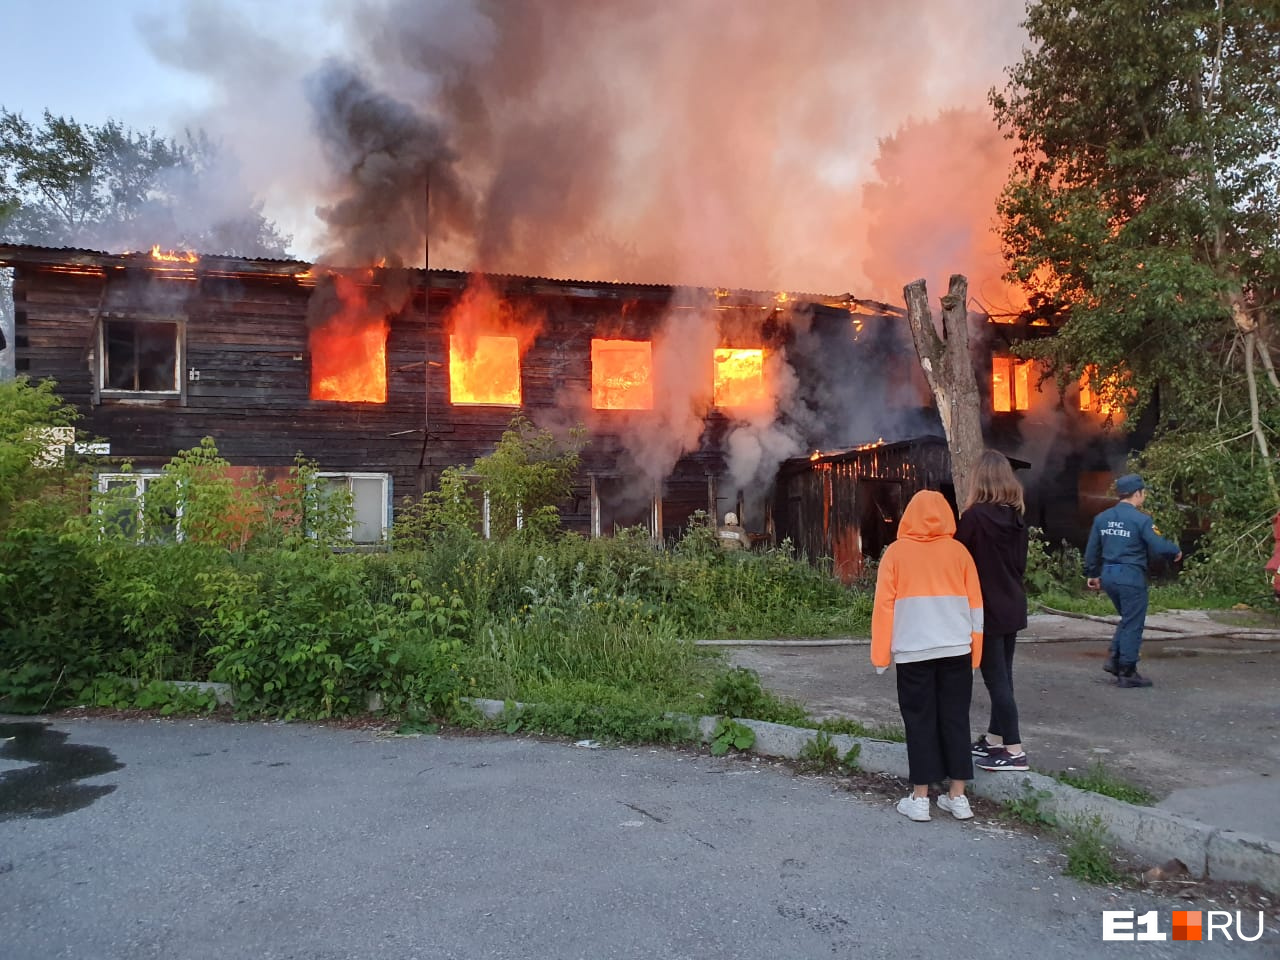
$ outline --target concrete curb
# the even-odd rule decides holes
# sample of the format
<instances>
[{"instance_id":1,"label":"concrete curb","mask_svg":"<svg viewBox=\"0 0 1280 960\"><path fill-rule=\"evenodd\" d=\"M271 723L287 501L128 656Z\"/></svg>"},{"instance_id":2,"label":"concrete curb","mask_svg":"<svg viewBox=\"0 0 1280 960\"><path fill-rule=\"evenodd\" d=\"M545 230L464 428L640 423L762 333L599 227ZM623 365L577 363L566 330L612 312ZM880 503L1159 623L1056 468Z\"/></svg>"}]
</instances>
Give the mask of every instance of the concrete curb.
<instances>
[{"instance_id":1,"label":"concrete curb","mask_svg":"<svg viewBox=\"0 0 1280 960\"><path fill-rule=\"evenodd\" d=\"M1135 805L1079 789L1038 773L993 773L975 769L976 778L970 786L973 794L1001 803L1025 799L1037 803L1038 809L1068 828L1077 823L1096 822L1112 844L1157 865L1174 857L1183 862L1194 877L1249 883L1273 893L1280 893L1280 843L1214 826L1162 810ZM908 768L905 744L834 733L828 738L842 757L859 744L858 765L861 770L907 779ZM757 735L750 753L775 758L798 760L806 745L819 735L816 730L747 719L736 720ZM716 716L688 717L703 742L710 742L721 718ZM468 701L490 720L502 715L508 706L504 701L475 699Z\"/></svg>"}]
</instances>

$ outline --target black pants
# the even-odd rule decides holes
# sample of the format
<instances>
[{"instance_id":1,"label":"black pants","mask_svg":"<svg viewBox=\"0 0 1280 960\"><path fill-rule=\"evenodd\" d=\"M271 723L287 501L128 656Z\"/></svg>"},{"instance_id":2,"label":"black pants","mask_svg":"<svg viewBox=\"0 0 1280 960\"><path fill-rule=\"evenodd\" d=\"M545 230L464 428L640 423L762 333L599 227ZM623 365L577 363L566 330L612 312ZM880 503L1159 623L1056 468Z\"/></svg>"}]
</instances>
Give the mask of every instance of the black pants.
<instances>
[{"instance_id":1,"label":"black pants","mask_svg":"<svg viewBox=\"0 0 1280 960\"><path fill-rule=\"evenodd\" d=\"M898 700L906 732L910 780L913 785L933 784L947 778L966 781L973 779L969 718L972 689L972 659L968 654L949 658L895 664Z\"/></svg>"},{"instance_id":2,"label":"black pants","mask_svg":"<svg viewBox=\"0 0 1280 960\"><path fill-rule=\"evenodd\" d=\"M1001 737L1004 743L1021 744L1017 708L1013 692L1013 661L1017 634L984 634L981 667L983 677L991 702L990 719L987 732Z\"/></svg>"}]
</instances>

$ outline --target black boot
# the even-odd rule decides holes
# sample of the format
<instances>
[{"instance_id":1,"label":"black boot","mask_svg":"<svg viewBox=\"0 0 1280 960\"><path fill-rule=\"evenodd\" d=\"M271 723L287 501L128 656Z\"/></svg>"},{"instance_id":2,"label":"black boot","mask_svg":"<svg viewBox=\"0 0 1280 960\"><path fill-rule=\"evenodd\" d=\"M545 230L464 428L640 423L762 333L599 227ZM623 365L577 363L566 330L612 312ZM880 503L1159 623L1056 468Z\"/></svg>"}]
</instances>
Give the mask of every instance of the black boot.
<instances>
[{"instance_id":1,"label":"black boot","mask_svg":"<svg viewBox=\"0 0 1280 960\"><path fill-rule=\"evenodd\" d=\"M1149 679L1143 677L1136 672L1136 665L1126 665L1120 667L1120 671L1116 681L1118 686L1125 688L1136 688L1149 687L1153 686L1153 682Z\"/></svg>"},{"instance_id":2,"label":"black boot","mask_svg":"<svg viewBox=\"0 0 1280 960\"><path fill-rule=\"evenodd\" d=\"M1114 676L1119 676L1120 670L1118 653L1110 653L1103 665L1103 670Z\"/></svg>"}]
</instances>

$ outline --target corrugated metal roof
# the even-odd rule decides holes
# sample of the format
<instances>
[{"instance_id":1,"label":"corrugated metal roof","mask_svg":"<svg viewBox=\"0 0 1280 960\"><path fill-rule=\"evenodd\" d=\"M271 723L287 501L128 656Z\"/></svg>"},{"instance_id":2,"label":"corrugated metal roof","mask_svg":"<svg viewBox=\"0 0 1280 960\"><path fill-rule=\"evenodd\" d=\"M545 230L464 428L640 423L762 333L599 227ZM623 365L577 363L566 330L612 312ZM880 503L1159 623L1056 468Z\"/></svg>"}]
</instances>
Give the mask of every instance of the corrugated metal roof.
<instances>
[{"instance_id":1,"label":"corrugated metal roof","mask_svg":"<svg viewBox=\"0 0 1280 960\"><path fill-rule=\"evenodd\" d=\"M759 305L771 301L847 306L857 304L881 313L902 314L902 308L872 300L857 298L848 293L832 294L686 285L576 279L460 270L445 268L431 268L431 278L452 278L463 280L478 272L503 286L522 285L546 285L558 288L581 288L579 295L592 296L606 290L644 292L657 295L671 295L680 290L694 291L725 301L740 301L742 305ZM72 247L0 243L0 262L20 262L24 255L39 255L45 263L54 255L128 262L151 257L150 251L135 251L120 253ZM261 267L293 267L313 270L318 264L302 260L258 257L254 258L215 254L196 254L199 263L229 266L236 263L251 264ZM419 277L425 273L424 268L405 267Z\"/></svg>"}]
</instances>

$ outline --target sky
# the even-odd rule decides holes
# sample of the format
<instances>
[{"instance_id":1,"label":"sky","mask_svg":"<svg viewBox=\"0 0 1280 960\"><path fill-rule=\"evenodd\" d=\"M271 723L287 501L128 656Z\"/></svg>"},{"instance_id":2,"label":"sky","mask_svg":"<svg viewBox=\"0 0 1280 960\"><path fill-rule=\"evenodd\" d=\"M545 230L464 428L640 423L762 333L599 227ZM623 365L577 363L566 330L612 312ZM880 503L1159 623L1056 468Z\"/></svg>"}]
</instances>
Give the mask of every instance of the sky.
<instances>
[{"instance_id":1,"label":"sky","mask_svg":"<svg viewBox=\"0 0 1280 960\"><path fill-rule=\"evenodd\" d=\"M788 0L270 0L1 1L9 41L0 60L0 105L36 120L44 109L95 124L110 118L173 137L194 126L210 132L236 161L236 176L287 234L299 258L354 262L422 259L421 195L430 182L433 265L551 276L836 292L900 299L901 285L918 273L940 287L950 272L967 272L980 288L1001 272L992 229L995 197L1007 174L1009 151L990 118L985 96L1023 46L1021 0Z\"/></svg>"}]
</instances>

